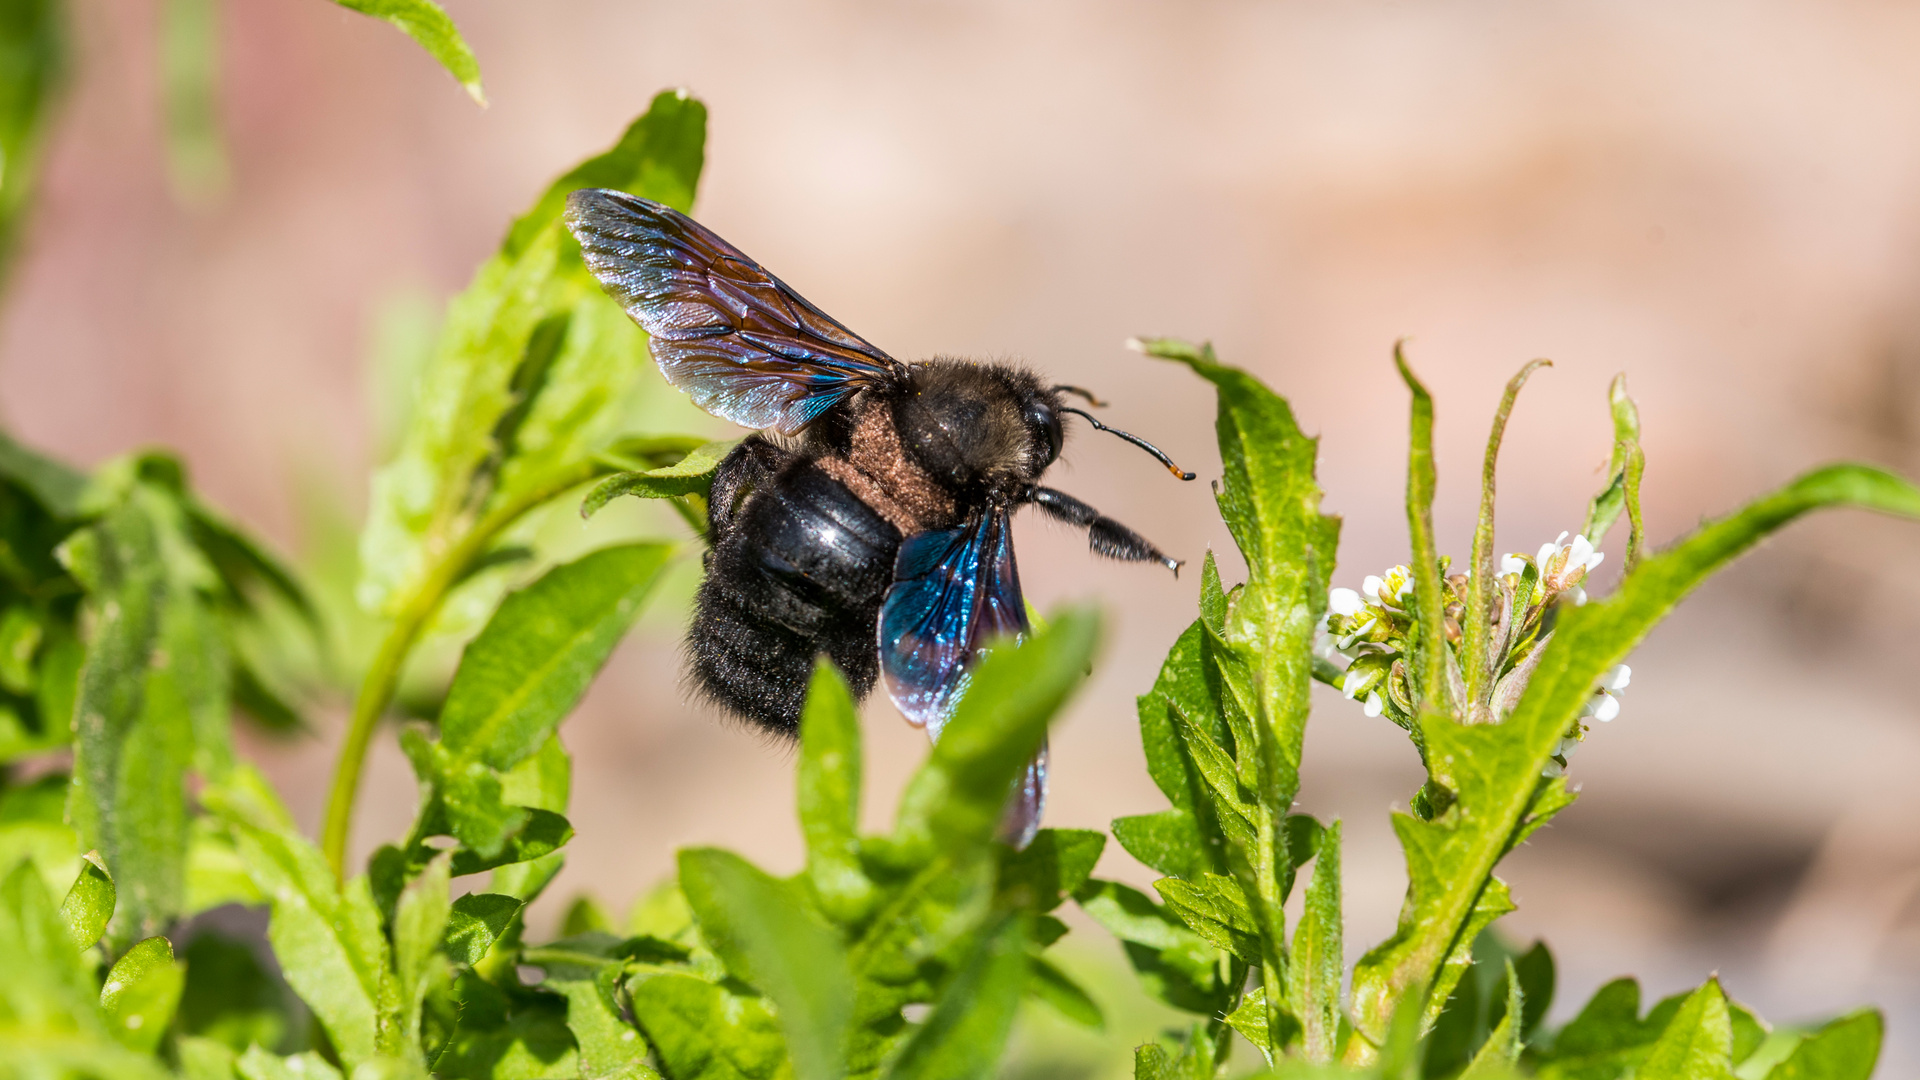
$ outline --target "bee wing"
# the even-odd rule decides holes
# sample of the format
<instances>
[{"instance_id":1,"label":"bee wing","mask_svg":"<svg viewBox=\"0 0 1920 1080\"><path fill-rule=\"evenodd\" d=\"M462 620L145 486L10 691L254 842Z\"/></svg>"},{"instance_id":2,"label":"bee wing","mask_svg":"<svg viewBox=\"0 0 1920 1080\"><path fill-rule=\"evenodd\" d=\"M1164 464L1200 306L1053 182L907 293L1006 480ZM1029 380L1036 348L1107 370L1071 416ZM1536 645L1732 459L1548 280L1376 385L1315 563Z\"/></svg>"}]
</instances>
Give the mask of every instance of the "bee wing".
<instances>
[{"instance_id":1,"label":"bee wing","mask_svg":"<svg viewBox=\"0 0 1920 1080\"><path fill-rule=\"evenodd\" d=\"M698 223L665 205L617 191L585 188L569 195L565 219L582 246L586 263L606 291L649 333L651 353L669 382L683 390L704 410L743 426L794 435L827 410L863 388L904 379L904 366L830 317L741 252Z\"/></svg>"},{"instance_id":2,"label":"bee wing","mask_svg":"<svg viewBox=\"0 0 1920 1080\"><path fill-rule=\"evenodd\" d=\"M1008 510L990 506L979 518L959 528L918 533L904 540L896 559L895 580L883 604L878 623L880 662L889 696L911 723L925 727L936 740L966 682L967 667L982 644L995 635L1024 635L1030 628L1017 574ZM1002 826L1002 837L1023 848L1038 828L1047 789L1047 750L1044 743L1019 780Z\"/></svg>"}]
</instances>

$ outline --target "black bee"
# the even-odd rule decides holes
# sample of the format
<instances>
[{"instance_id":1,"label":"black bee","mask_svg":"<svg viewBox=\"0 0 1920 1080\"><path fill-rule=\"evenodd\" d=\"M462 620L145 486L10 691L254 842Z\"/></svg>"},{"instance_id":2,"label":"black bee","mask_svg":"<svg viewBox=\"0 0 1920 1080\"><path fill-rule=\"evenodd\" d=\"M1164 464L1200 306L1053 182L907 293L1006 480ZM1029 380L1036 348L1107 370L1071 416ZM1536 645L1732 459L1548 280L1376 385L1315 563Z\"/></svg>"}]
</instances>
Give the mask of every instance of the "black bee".
<instances>
[{"instance_id":1,"label":"black bee","mask_svg":"<svg viewBox=\"0 0 1920 1080\"><path fill-rule=\"evenodd\" d=\"M711 487L706 568L687 642L693 681L712 701L767 730L795 735L815 656L825 652L863 698L883 672L892 699L909 720L936 736L964 682L965 667L988 638L1029 629L1011 544L1010 515L1025 504L1089 531L1091 550L1116 559L1180 566L1136 533L1071 496L1036 483L1062 450L1062 415L1075 414L1110 432L1063 395L1093 396L1072 386L1048 385L1021 366L943 358L905 365L851 332L715 234L670 207L615 191L582 189L570 195L565 218L601 286L649 333L651 354L669 381L714 415L755 430L718 467ZM1008 823L1016 841L1036 828L1045 789L1045 750L1031 766ZM1157 449L1130 434L1112 432L1151 452L1177 476L1192 480Z\"/></svg>"}]
</instances>

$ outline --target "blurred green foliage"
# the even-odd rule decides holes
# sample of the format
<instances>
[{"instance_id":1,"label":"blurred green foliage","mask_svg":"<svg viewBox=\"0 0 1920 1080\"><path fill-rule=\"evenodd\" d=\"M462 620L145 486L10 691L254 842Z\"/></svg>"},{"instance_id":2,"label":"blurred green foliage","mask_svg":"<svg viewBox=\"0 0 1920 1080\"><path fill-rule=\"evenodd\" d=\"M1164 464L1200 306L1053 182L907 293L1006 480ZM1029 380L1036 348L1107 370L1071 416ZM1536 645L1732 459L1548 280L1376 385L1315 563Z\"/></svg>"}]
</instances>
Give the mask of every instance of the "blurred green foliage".
<instances>
[{"instance_id":1,"label":"blurred green foliage","mask_svg":"<svg viewBox=\"0 0 1920 1080\"><path fill-rule=\"evenodd\" d=\"M1413 400L1407 505L1415 586L1407 613L1408 732L1429 777L1395 821L1411 880L1396 933L1359 956L1348 987L1339 823L1295 811L1312 682L1342 674L1319 652L1340 523L1319 510L1316 453L1285 400L1202 345L1142 342L1214 386L1223 474L1217 501L1249 573L1230 587L1207 558L1194 619L1137 707L1148 771L1169 807L1112 822L1122 848L1162 875L1149 893L1094 875L1105 833L1047 828L1018 851L996 838L1009 791L1098 656L1100 617L1061 609L1024 641L994 644L883 833L862 833L863 745L853 695L830 663L816 669L801 725L796 814L807 862L784 878L718 848L682 850L675 875L618 919L590 896L573 902L554 941L529 942L526 916L568 857L571 767L561 728L677 561L697 549L712 472L731 444L637 426L635 398L661 393L640 333L598 289L558 217L568 191L615 186L688 209L703 168L706 108L682 92L661 93L612 148L564 173L514 224L435 331L413 319L417 368L360 537L358 598L374 615L343 621L273 554L198 498L180 461L160 451L131 454L83 474L0 435L0 1053L0 1076L221 1080L471 1078L958 1078L1000 1074L1017 1022L1082 1030L1095 1045L1147 1035L1131 1056L1136 1077L1195 1080L1244 1071L1248 1043L1274 1076L1865 1079L1879 1055L1881 1017L1863 1010L1814 1029L1771 1029L1711 981L1642 1012L1637 983L1609 983L1564 1027L1545 1024L1556 972L1545 946L1511 950L1491 930L1514 902L1494 872L1503 856L1574 799L1549 763L1595 683L1703 578L1802 512L1849 505L1920 519L1920 489L1888 473L1849 464L1818 470L1644 558L1638 500L1645 459L1623 382L1612 393L1617 445L1587 531L1629 519L1631 571L1612 597L1556 611L1511 713L1478 712L1503 663L1458 663L1446 620L1468 620L1461 640L1487 644L1493 476L1502 424L1531 366L1511 383L1490 440L1467 601L1451 611L1432 525L1434 401L1400 359ZM306 837L263 775L234 751L230 718L300 732L305 703L285 676L300 651L362 670L321 839ZM413 826L358 867L347 859L361 761L433 628L465 643L456 668L398 736L420 786ZM0 244L17 229L59 64L58 8L27 1L0 18ZM165 21L169 110L179 170L213 176L213 0L169 0ZM1069 899L1117 940L1141 988L1186 1025L1154 1035L1113 987L1089 986L1058 911ZM651 541L623 535L579 553L548 541L543 516L597 513L624 495L674 508L693 536ZM343 3L401 26L479 97L478 68L442 9L426 0ZM266 914L264 939L231 926L238 909ZM1289 934L1284 907L1304 872L1303 917Z\"/></svg>"}]
</instances>

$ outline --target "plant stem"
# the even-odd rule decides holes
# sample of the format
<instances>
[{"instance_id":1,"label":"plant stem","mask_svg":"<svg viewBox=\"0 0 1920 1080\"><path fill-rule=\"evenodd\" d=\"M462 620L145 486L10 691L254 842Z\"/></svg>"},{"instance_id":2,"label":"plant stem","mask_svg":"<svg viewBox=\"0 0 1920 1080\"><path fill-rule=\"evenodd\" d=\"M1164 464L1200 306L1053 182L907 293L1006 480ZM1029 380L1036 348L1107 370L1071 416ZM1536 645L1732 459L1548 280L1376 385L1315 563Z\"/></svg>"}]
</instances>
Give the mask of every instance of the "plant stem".
<instances>
[{"instance_id":1,"label":"plant stem","mask_svg":"<svg viewBox=\"0 0 1920 1080\"><path fill-rule=\"evenodd\" d=\"M378 724L394 694L406 660L421 633L456 584L495 538L533 509L566 490L592 479L601 469L589 460L559 470L484 516L445 553L405 598L363 680L336 766L325 813L321 846L336 875L344 880L352 817L365 757Z\"/></svg>"}]
</instances>

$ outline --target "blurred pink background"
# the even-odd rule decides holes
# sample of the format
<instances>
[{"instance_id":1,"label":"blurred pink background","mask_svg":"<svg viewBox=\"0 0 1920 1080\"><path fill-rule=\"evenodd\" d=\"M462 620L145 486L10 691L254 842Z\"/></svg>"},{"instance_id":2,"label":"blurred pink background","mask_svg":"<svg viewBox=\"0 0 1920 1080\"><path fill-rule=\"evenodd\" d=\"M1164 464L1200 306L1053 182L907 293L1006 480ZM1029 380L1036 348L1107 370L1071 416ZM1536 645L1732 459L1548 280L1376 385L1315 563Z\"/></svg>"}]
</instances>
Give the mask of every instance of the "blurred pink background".
<instances>
[{"instance_id":1,"label":"blurred pink background","mask_svg":"<svg viewBox=\"0 0 1920 1080\"><path fill-rule=\"evenodd\" d=\"M75 82L58 119L41 199L0 315L0 421L22 438L86 464L150 442L179 447L210 498L291 551L329 559L316 505L359 515L393 395L369 360L395 310L438 310L550 178L608 144L659 88L685 85L713 109L698 215L819 304L895 355L1015 356L1114 400L1106 420L1150 436L1205 480L1218 477L1210 393L1189 375L1122 349L1132 334L1203 337L1286 395L1321 441L1326 507L1346 519L1339 585L1404 559L1405 396L1388 361L1398 336L1439 400L1442 540L1457 555L1467 544L1484 430L1504 380L1528 358L1550 356L1515 412L1501 474L1501 550L1527 550L1579 523L1609 449L1605 386L1625 369L1645 421L1649 536L1661 542L1824 459L1845 454L1920 473L1920 9L1892 3L1315 5L1244 2L660 4L581 0L449 0L481 62L492 107L483 110L393 28L314 0L227 0L222 18L230 191L197 210L169 194L156 88L154 3L77 0ZM1506 864L1521 909L1501 924L1515 938L1547 937L1561 962L1561 1019L1608 977L1638 973L1653 999L1720 972L1729 991L1778 1023L1818 1018L1869 1001L1889 1011L1888 1077L1920 1070L1920 743L1920 528L1849 513L1799 525L1696 596L1639 651L1620 719L1597 730L1572 765L1583 799ZM576 760L572 861L543 917L580 889L620 907L669 870L677 845L726 844L783 872L799 865L788 755L681 699L674 610L660 610L627 642L565 734ZM1192 612L1197 577L1095 562L1074 533L1022 520L1022 578L1037 605L1094 597L1112 616L1106 661L1056 734L1052 824L1092 827L1164 805L1143 771L1131 704ZM1391 931L1404 878L1385 814L1418 786L1418 762L1401 732L1326 693L1309 734L1302 809L1347 820L1347 936L1353 956ZM1056 481L1190 561L1230 544L1202 482L1182 486L1118 441L1081 433ZM306 822L315 823L345 709L333 701L313 741L253 744ZM870 820L881 823L924 741L881 705L870 708ZM415 796L403 759L382 740L355 840L361 852L404 829ZM1144 885L1153 875L1111 846L1100 872ZM1618 534L1599 588L1618 578Z\"/></svg>"}]
</instances>

